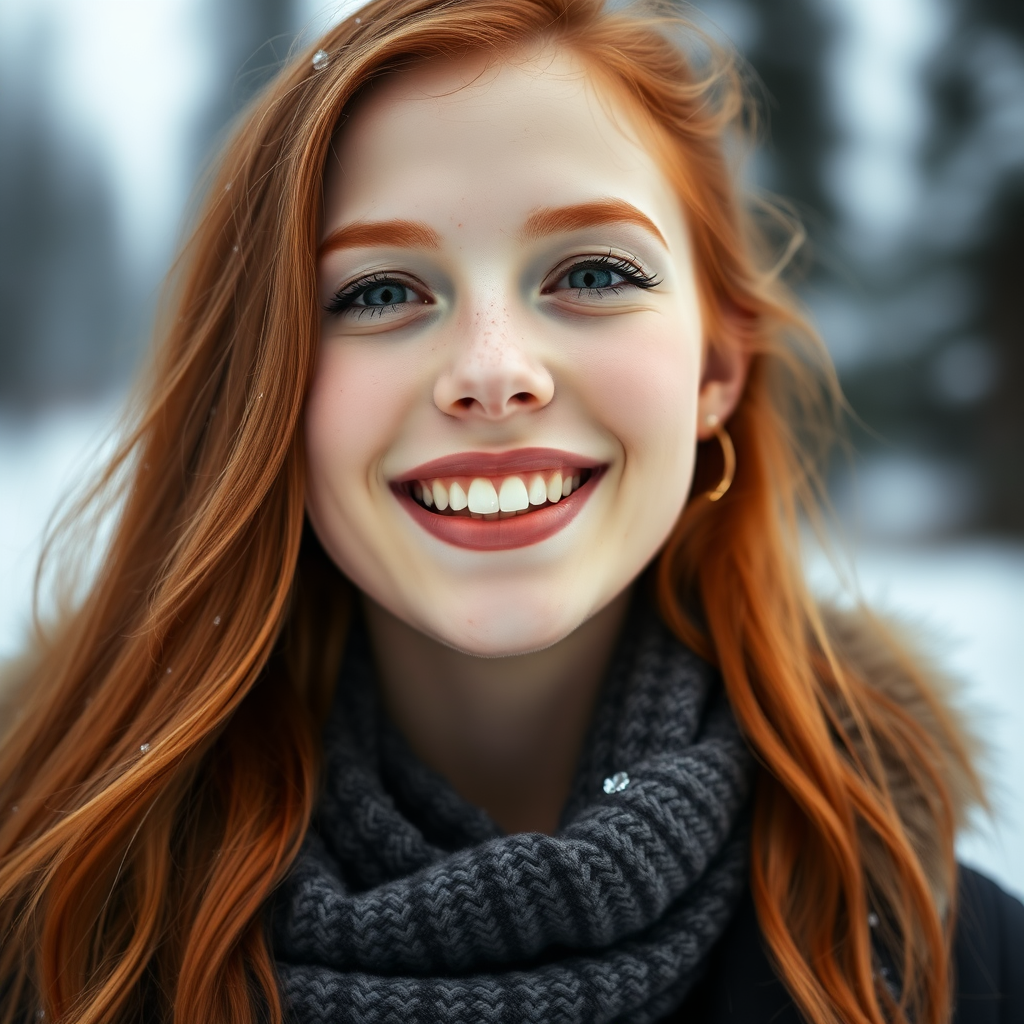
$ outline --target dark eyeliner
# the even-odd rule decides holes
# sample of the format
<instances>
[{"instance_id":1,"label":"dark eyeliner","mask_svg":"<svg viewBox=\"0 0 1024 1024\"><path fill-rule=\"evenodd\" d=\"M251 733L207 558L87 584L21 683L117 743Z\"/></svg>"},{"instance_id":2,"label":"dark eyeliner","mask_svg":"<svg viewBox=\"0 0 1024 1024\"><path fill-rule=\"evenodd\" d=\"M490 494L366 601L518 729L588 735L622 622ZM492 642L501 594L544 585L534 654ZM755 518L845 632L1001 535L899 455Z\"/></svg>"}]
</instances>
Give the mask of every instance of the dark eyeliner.
<instances>
[{"instance_id":1,"label":"dark eyeliner","mask_svg":"<svg viewBox=\"0 0 1024 1024\"><path fill-rule=\"evenodd\" d=\"M412 287L401 280L394 275L384 272L379 272L358 279L338 290L324 307L325 312L332 315L339 315L351 309L355 299L365 292L376 286L384 284L394 284L406 288ZM369 308L383 310L390 307L382 306Z\"/></svg>"},{"instance_id":2,"label":"dark eyeliner","mask_svg":"<svg viewBox=\"0 0 1024 1024\"><path fill-rule=\"evenodd\" d=\"M644 289L652 288L661 283L661 279L654 275L646 275L630 261L610 253L600 256L584 257L566 267L563 273L559 275L558 281L573 271L581 268L596 267L612 270L622 276L630 285ZM554 289L552 285L552 289L545 289L546 293ZM611 290L618 286L608 286Z\"/></svg>"},{"instance_id":3,"label":"dark eyeliner","mask_svg":"<svg viewBox=\"0 0 1024 1024\"><path fill-rule=\"evenodd\" d=\"M631 262L621 257L616 257L610 253L605 256L591 260L583 261L583 265L592 265L606 267L618 273L634 285L641 288L651 288L661 283L655 274L648 276L641 271ZM570 269L576 269L579 264Z\"/></svg>"}]
</instances>

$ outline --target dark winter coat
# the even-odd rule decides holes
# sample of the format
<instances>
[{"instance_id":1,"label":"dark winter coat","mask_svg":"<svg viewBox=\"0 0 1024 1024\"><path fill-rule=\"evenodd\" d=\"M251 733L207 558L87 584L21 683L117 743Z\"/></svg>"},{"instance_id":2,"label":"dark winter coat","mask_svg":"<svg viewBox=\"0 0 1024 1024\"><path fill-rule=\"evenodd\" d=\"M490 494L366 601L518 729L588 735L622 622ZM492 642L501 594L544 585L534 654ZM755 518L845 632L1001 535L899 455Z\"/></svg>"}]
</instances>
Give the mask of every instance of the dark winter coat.
<instances>
[{"instance_id":1,"label":"dark winter coat","mask_svg":"<svg viewBox=\"0 0 1024 1024\"><path fill-rule=\"evenodd\" d=\"M959 909L954 950L954 1012L951 1024L1024 1024L1024 906L986 877L966 868L960 868ZM772 967L756 919L752 900L748 894L724 936L712 951L707 974L678 1011L664 1024L803 1024L803 1019Z\"/></svg>"}]
</instances>

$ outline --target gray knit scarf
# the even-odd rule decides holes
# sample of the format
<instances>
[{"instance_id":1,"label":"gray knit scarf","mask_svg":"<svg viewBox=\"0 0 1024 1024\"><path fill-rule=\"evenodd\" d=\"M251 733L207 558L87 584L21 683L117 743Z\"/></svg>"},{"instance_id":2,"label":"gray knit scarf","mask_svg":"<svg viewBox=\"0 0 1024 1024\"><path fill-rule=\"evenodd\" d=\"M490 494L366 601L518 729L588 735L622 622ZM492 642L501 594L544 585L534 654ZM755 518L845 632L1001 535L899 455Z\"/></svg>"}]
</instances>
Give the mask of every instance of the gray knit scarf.
<instances>
[{"instance_id":1,"label":"gray knit scarf","mask_svg":"<svg viewBox=\"0 0 1024 1024\"><path fill-rule=\"evenodd\" d=\"M445 781L418 762L380 707L367 642L359 629L351 638L325 738L326 783L311 830L273 910L273 946L288 1020L298 1024L585 1024L656 1022L678 1006L702 971L702 961L724 929L745 885L748 798L753 766L714 670L678 642L641 602L636 602L606 681L558 834L505 834L487 815L458 796Z\"/></svg>"}]
</instances>

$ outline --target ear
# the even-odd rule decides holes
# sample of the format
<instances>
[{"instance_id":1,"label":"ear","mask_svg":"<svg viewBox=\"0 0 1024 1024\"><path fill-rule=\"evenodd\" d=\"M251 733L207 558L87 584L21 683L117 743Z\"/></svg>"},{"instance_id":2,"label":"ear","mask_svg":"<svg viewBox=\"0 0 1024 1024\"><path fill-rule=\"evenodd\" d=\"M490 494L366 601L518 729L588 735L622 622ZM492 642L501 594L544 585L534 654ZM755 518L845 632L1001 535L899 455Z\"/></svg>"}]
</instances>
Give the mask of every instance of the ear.
<instances>
[{"instance_id":1,"label":"ear","mask_svg":"<svg viewBox=\"0 0 1024 1024\"><path fill-rule=\"evenodd\" d=\"M740 341L739 311L722 312L722 324L716 340L706 344L703 369L698 399L698 414L697 435L699 440L706 440L714 434L714 428L708 424L709 417L718 417L711 422L725 424L732 414L742 395L749 369L751 357L749 350Z\"/></svg>"}]
</instances>

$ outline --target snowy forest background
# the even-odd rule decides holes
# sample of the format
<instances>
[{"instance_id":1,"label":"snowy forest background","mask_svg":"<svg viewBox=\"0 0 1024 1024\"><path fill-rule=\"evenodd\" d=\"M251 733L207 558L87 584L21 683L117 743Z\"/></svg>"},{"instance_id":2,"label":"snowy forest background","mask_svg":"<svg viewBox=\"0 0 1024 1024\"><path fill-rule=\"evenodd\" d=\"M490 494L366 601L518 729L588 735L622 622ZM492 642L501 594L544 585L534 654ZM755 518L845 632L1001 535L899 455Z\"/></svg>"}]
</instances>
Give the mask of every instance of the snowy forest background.
<instances>
[{"instance_id":1,"label":"snowy forest background","mask_svg":"<svg viewBox=\"0 0 1024 1024\"><path fill-rule=\"evenodd\" d=\"M811 259L799 287L832 352L858 423L850 424L855 457L836 459L829 484L854 555L860 591L872 602L931 630L941 659L966 680L962 702L988 739L995 815L962 841L961 854L1024 895L1024 372L1024 5L1018 0L707 0L689 8L742 50L764 85L769 138L751 168L757 184L792 201L809 231ZM159 284L170 263L194 182L231 118L275 69L298 34L307 37L356 5L309 0L0 0L0 658L17 651L26 626L33 569L43 528L57 500L91 463L86 455L110 425L144 348ZM811 551L809 568L823 593L839 585L827 562Z\"/></svg>"}]
</instances>

